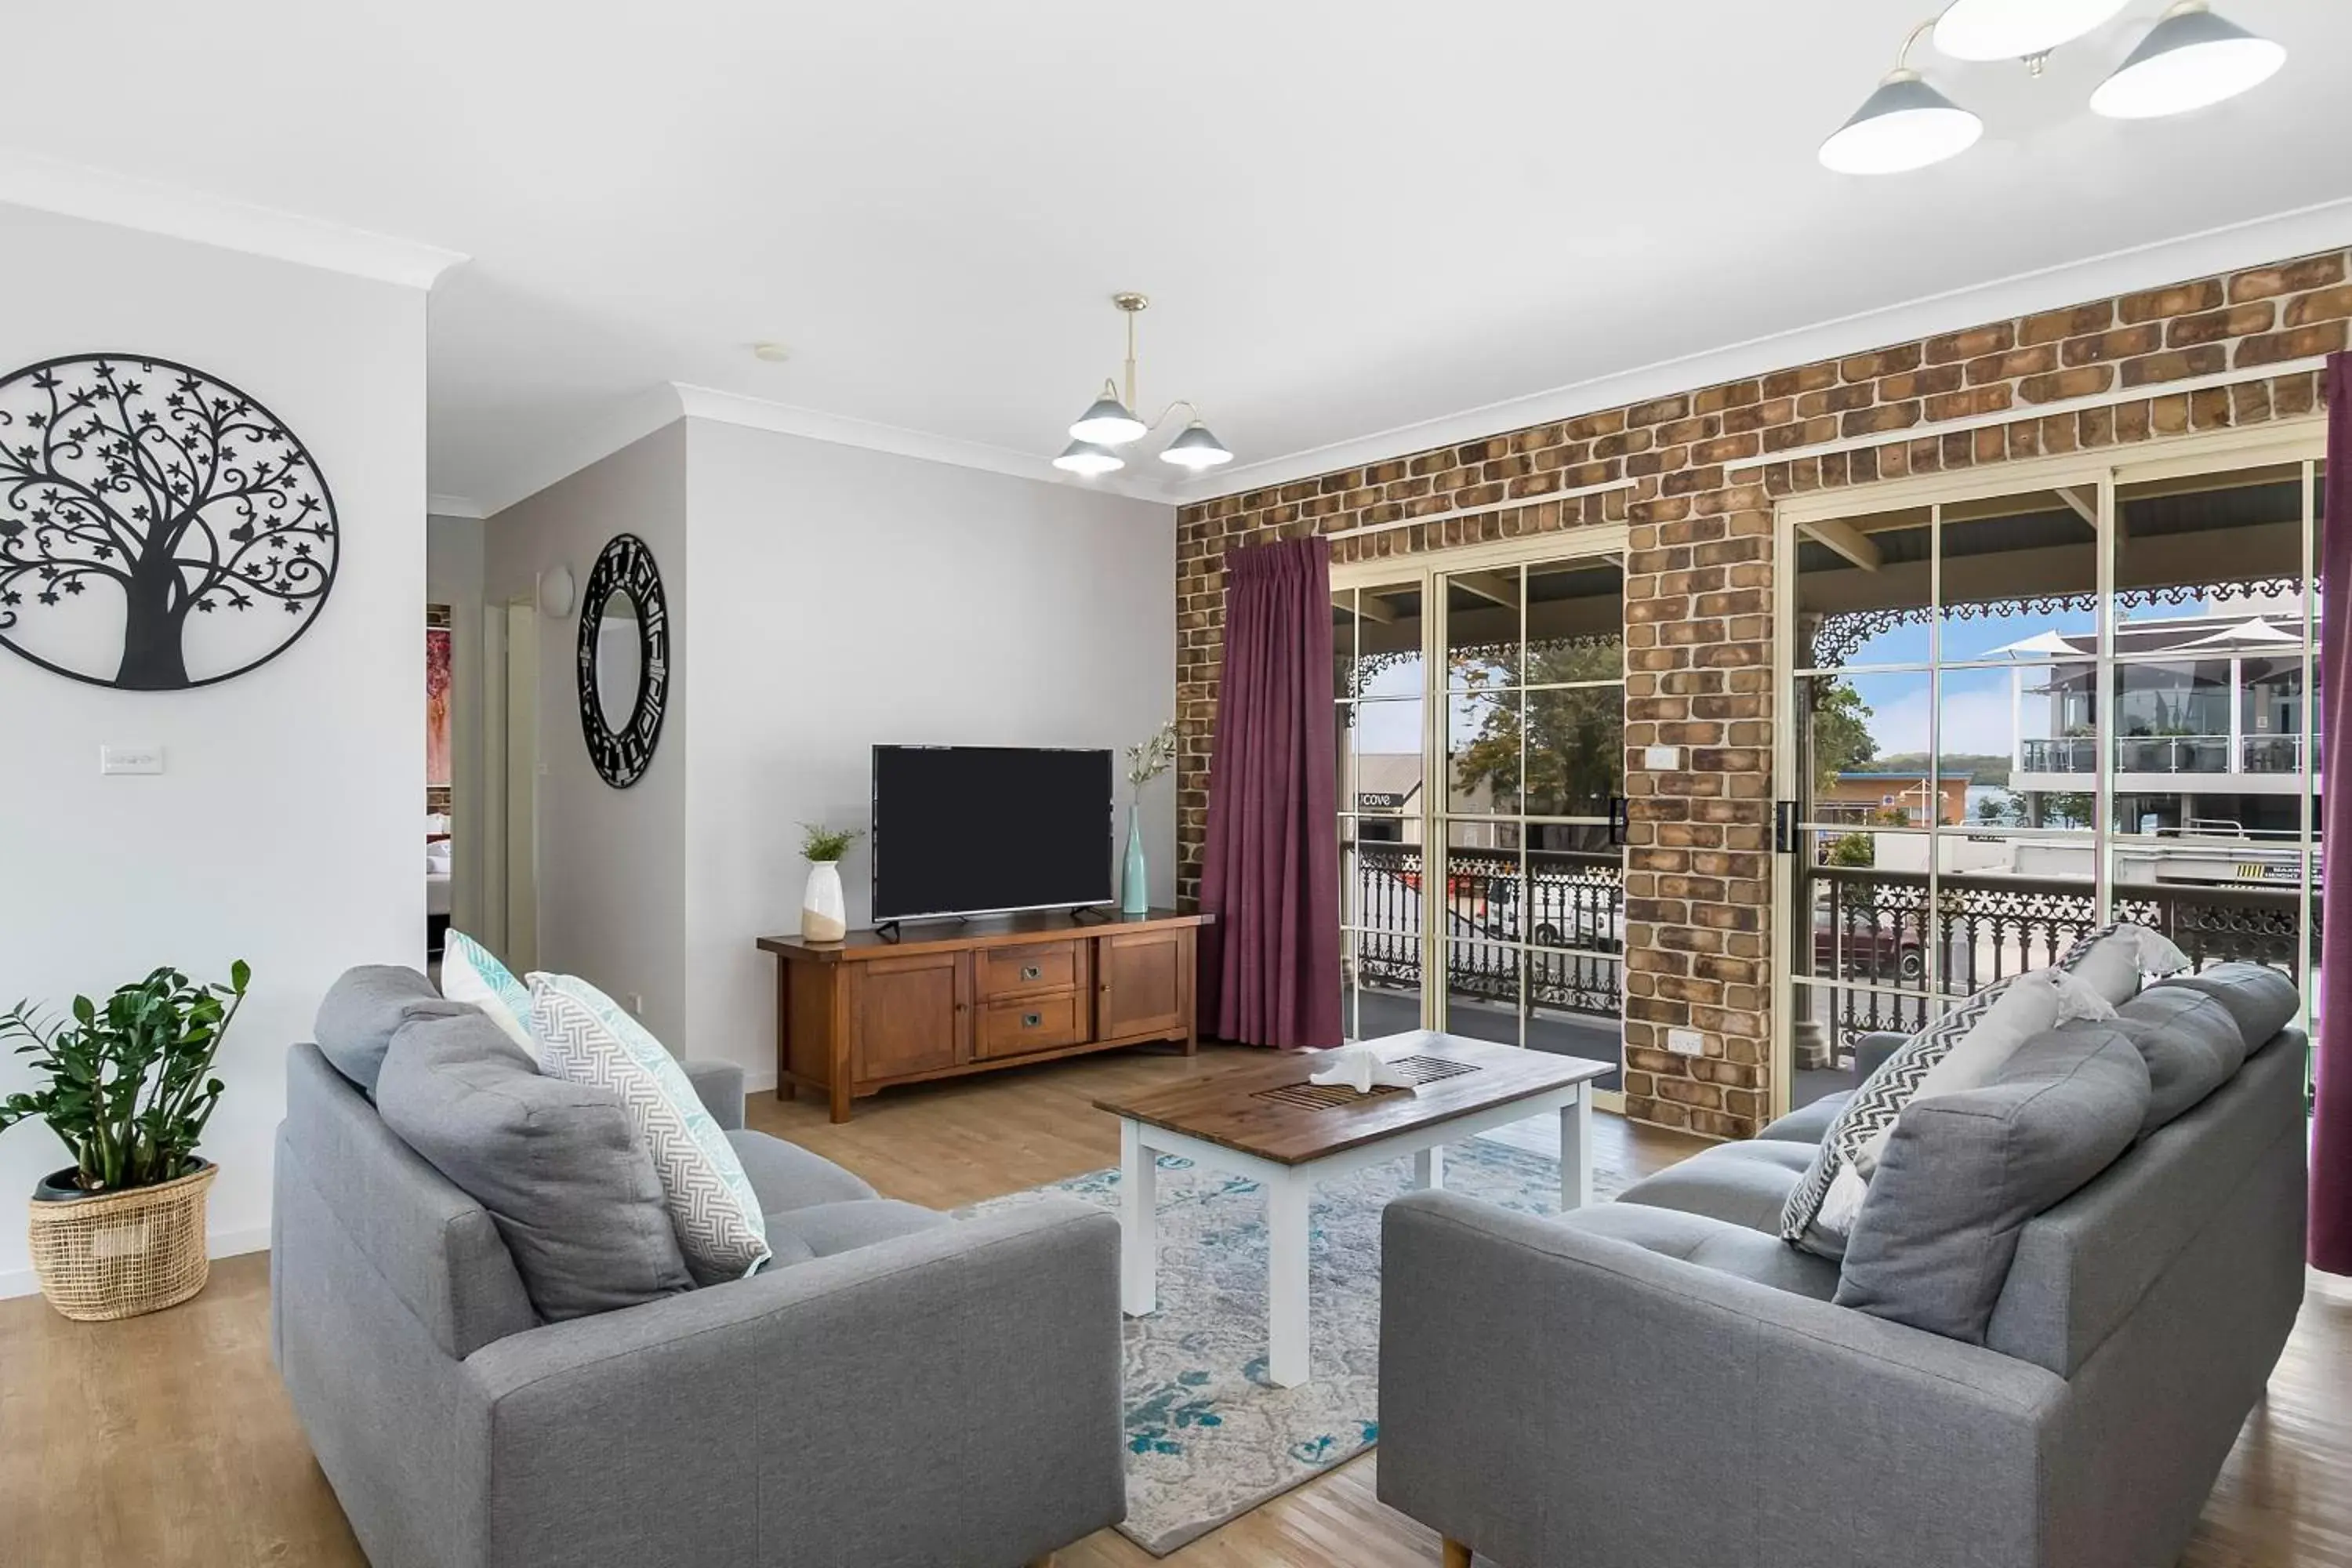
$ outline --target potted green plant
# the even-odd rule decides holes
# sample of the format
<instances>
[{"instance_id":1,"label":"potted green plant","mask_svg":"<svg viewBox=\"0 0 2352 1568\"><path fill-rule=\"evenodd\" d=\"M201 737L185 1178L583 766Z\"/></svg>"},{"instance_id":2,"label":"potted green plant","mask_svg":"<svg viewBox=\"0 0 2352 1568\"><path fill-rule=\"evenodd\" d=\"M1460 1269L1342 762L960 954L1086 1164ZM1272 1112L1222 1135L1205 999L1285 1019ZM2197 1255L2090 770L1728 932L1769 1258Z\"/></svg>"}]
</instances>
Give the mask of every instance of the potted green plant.
<instances>
[{"instance_id":1,"label":"potted green plant","mask_svg":"<svg viewBox=\"0 0 2352 1568\"><path fill-rule=\"evenodd\" d=\"M237 960L228 984L199 984L179 971L163 967L117 990L102 1005L77 995L66 1018L45 1017L27 1001L0 1015L0 1040L13 1040L41 1079L40 1087L0 1100L0 1131L38 1117L66 1143L74 1163L37 1183L31 1205L30 1239L35 1273L44 1294L63 1315L85 1321L124 1318L169 1307L197 1293L206 1281L205 1195L215 1168L195 1152L225 1086L212 1072L223 1039L247 991L250 966Z\"/></svg>"},{"instance_id":2,"label":"potted green plant","mask_svg":"<svg viewBox=\"0 0 2352 1568\"><path fill-rule=\"evenodd\" d=\"M837 865L851 844L863 836L863 830L833 828L803 823L803 857L811 863L803 902L801 935L810 941L836 942L846 935L845 901Z\"/></svg>"},{"instance_id":3,"label":"potted green plant","mask_svg":"<svg viewBox=\"0 0 2352 1568\"><path fill-rule=\"evenodd\" d=\"M1148 866L1139 825L1139 797L1143 787L1172 768L1178 742L1177 722L1172 717L1149 739L1127 749L1128 778L1130 786L1129 827L1122 873L1122 913L1139 916L1149 911Z\"/></svg>"}]
</instances>

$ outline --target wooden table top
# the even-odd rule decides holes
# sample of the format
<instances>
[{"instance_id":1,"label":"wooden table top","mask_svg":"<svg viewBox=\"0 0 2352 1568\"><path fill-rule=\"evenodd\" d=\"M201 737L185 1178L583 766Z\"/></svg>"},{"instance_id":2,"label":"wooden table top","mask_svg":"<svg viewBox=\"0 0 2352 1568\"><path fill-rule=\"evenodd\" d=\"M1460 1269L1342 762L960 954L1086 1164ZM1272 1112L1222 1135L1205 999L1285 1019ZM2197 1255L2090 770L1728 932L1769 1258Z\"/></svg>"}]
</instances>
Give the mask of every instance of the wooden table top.
<instances>
[{"instance_id":1,"label":"wooden table top","mask_svg":"<svg viewBox=\"0 0 2352 1568\"><path fill-rule=\"evenodd\" d=\"M855 962L904 955L1033 943L1071 938L1098 939L1141 930L1166 930L1211 924L1214 917L1159 908L1138 916L1101 908L1079 916L1062 910L911 922L889 936L870 929L850 931L842 941L816 942L793 933L756 938L757 948L784 956L824 963Z\"/></svg>"},{"instance_id":2,"label":"wooden table top","mask_svg":"<svg viewBox=\"0 0 2352 1568\"><path fill-rule=\"evenodd\" d=\"M1599 1079L1613 1069L1612 1063L1540 1052L1431 1031L1415 1031L1369 1042L1391 1061L1410 1060L1416 1071L1430 1075L1414 1093L1386 1089L1360 1097L1351 1089L1311 1087L1308 1077L1324 1064L1326 1052L1285 1053L1186 1083L1093 1101L1097 1110L1285 1164L1303 1163L1424 1126Z\"/></svg>"}]
</instances>

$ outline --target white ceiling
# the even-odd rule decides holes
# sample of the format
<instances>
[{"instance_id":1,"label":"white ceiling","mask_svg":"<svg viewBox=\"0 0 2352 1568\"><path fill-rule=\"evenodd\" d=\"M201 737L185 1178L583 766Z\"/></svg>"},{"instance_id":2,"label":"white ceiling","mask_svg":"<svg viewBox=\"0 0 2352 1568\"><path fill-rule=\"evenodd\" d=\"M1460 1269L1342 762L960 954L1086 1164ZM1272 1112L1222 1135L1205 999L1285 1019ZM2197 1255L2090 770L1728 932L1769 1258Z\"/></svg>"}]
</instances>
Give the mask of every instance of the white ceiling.
<instances>
[{"instance_id":1,"label":"white ceiling","mask_svg":"<svg viewBox=\"0 0 2352 1568\"><path fill-rule=\"evenodd\" d=\"M2114 124L2082 105L2163 4L2135 0L2123 21L2058 54L2046 75L1923 58L1932 79L1988 120L1986 142L1954 164L1880 182L1827 174L1813 148L1864 98L1929 0L1201 0L1158 7L1074 0L857 0L824 5L759 1L214 0L213 4L18 7L2 146L465 252L432 296L432 489L502 506L658 420L665 383L711 389L756 419L1022 469L1048 457L1120 351L1113 289L1145 289L1143 402L1192 396L1241 461L1214 488L1328 467L1362 438L1429 425L1385 447L1514 422L1556 389L2352 196L2352 6L2338 0L2220 0L2222 13L2289 46L2287 69L2244 100L2175 121ZM2352 205L2279 232L2352 244ZM1800 341L1817 350L1877 342L1885 317ZM2080 297L2079 272L2021 286L2052 305ZM2111 267L2166 279L2169 252ZM754 361L754 339L788 342L789 363ZM1963 324L1978 299L1926 307ZM1795 357L1759 343L1753 369Z\"/></svg>"}]
</instances>

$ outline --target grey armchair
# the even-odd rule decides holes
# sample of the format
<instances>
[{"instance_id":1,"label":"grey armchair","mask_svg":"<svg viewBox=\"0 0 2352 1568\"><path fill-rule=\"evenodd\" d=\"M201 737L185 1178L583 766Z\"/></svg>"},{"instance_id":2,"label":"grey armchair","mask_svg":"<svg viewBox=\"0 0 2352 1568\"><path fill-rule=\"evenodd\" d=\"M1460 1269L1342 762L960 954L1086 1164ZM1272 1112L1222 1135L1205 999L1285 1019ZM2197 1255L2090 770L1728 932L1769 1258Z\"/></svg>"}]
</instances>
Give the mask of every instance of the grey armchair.
<instances>
[{"instance_id":1,"label":"grey armchair","mask_svg":"<svg viewBox=\"0 0 2352 1568\"><path fill-rule=\"evenodd\" d=\"M998 1568L1048 1560L1055 1550L1124 1517L1117 1222L1092 1207L1058 1200L888 1237L739 1280L567 1322L540 1322L490 1215L404 1143L312 1046L290 1052L288 1111L278 1139L272 1269L272 1350L318 1458L375 1568L578 1568L615 1563L741 1568ZM870 1187L803 1150L741 1130L740 1074L697 1065L689 1074L737 1142L764 1205L841 1201Z\"/></svg>"}]
</instances>

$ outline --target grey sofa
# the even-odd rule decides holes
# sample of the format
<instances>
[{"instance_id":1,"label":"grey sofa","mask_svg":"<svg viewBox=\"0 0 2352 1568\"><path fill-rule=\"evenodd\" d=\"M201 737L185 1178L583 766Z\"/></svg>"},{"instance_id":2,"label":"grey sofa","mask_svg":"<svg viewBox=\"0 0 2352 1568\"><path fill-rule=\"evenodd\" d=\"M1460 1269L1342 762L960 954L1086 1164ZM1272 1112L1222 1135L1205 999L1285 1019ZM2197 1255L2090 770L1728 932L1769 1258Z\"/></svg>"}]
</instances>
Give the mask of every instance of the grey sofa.
<instances>
[{"instance_id":1,"label":"grey sofa","mask_svg":"<svg viewBox=\"0 0 2352 1568\"><path fill-rule=\"evenodd\" d=\"M688 1065L698 1090L736 1146L776 1233L821 1239L804 1261L595 1315L542 1323L491 1216L390 1131L362 1091L305 1043L288 1058L288 1110L277 1140L271 1269L273 1354L316 1455L374 1568L1004 1568L1036 1560L1124 1517L1117 1223L1105 1213L1066 1200L914 1227L853 1174L789 1143L742 1129L742 1076L729 1065ZM866 1204L885 1219L860 1236L856 1216ZM793 1226L790 1215L821 1206L829 1220Z\"/></svg>"},{"instance_id":2,"label":"grey sofa","mask_svg":"<svg viewBox=\"0 0 2352 1568\"><path fill-rule=\"evenodd\" d=\"M1832 1304L1842 1267L1779 1240L1780 1211L1835 1106L1814 1107L1748 1142L1717 1146L1630 1189L1618 1203L1539 1218L1445 1193L1412 1194L1385 1211L1381 1499L1505 1568L2150 1568L2176 1561L2245 1416L2261 1396L2303 1300L2305 1194L2305 1038L2291 1027L2267 1038L2201 1103L2145 1135L2081 1189L2026 1222L1980 1344Z\"/></svg>"}]
</instances>

